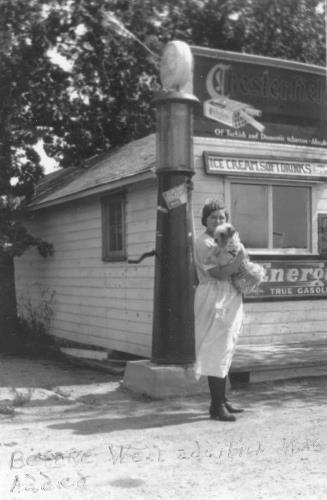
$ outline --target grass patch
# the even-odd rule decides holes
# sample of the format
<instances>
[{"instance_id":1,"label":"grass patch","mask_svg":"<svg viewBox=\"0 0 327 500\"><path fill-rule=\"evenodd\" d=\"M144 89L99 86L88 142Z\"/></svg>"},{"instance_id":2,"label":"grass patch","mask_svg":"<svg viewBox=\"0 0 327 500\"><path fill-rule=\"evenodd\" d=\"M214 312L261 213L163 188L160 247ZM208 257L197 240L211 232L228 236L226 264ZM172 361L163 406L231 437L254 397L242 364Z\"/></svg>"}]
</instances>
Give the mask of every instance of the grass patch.
<instances>
[{"instance_id":1,"label":"grass patch","mask_svg":"<svg viewBox=\"0 0 327 500\"><path fill-rule=\"evenodd\" d=\"M14 395L14 398L12 402L12 406L15 407L20 407L31 401L32 393L33 395L33 389L28 389L27 391L21 392L23 391L19 391L15 388L11 389Z\"/></svg>"}]
</instances>

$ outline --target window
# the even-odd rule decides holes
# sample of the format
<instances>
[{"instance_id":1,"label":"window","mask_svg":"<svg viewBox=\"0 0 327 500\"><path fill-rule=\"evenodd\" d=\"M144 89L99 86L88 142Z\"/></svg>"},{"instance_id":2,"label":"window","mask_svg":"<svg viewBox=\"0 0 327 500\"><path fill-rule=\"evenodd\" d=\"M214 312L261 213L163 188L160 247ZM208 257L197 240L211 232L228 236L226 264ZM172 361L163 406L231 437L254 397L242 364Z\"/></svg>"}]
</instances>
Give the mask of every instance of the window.
<instances>
[{"instance_id":1,"label":"window","mask_svg":"<svg viewBox=\"0 0 327 500\"><path fill-rule=\"evenodd\" d=\"M260 183L253 184L239 181L230 183L231 218L233 223L239 231L242 240L247 248L258 249L266 249L274 251L306 253L311 251L311 187L301 185L289 185L274 183Z\"/></svg>"},{"instance_id":2,"label":"window","mask_svg":"<svg viewBox=\"0 0 327 500\"><path fill-rule=\"evenodd\" d=\"M118 261L125 260L126 256L125 231L125 196L122 194L117 194L102 198L102 259L105 261Z\"/></svg>"}]
</instances>

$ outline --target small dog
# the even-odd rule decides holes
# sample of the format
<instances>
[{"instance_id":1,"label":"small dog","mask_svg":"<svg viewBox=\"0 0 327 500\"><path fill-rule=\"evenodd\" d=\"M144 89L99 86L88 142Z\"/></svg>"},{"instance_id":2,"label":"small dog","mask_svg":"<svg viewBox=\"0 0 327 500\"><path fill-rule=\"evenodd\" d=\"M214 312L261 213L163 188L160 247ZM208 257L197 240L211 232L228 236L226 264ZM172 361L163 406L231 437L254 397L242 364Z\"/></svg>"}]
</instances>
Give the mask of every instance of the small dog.
<instances>
[{"instance_id":1,"label":"small dog","mask_svg":"<svg viewBox=\"0 0 327 500\"><path fill-rule=\"evenodd\" d=\"M216 245L212 250L210 257L211 263L215 260L217 265L223 266L232 262L235 258L239 251L243 251L244 257L237 272L230 277L234 286L240 293L249 293L255 291L264 278L265 273L264 269L261 265L251 262L244 246L241 241L238 233L233 225L229 223L224 223L216 227L214 234L214 238Z\"/></svg>"},{"instance_id":2,"label":"small dog","mask_svg":"<svg viewBox=\"0 0 327 500\"><path fill-rule=\"evenodd\" d=\"M229 255L229 261L236 256L236 255L242 248L245 253L245 249L240 240L239 235L234 226L230 223L226 222L216 227L214 234L214 239L217 245L218 250L217 255L221 254L225 254Z\"/></svg>"}]
</instances>

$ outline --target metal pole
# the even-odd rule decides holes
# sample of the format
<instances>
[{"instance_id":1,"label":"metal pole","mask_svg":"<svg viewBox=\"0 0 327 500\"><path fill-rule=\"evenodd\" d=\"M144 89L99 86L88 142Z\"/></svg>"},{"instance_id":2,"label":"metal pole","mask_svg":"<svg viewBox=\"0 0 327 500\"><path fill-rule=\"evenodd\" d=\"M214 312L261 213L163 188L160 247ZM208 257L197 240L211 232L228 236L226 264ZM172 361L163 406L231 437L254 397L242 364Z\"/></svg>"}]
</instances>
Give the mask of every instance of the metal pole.
<instances>
[{"instance_id":1,"label":"metal pole","mask_svg":"<svg viewBox=\"0 0 327 500\"><path fill-rule=\"evenodd\" d=\"M194 337L194 318L193 305L194 285L193 232L191 199L193 169L193 108L198 102L196 97L181 90L162 91L155 99L157 110L157 161L156 172L158 179L158 196L154 306L152 356L151 362L158 364L172 364L185 365L192 364L195 360Z\"/></svg>"}]
</instances>

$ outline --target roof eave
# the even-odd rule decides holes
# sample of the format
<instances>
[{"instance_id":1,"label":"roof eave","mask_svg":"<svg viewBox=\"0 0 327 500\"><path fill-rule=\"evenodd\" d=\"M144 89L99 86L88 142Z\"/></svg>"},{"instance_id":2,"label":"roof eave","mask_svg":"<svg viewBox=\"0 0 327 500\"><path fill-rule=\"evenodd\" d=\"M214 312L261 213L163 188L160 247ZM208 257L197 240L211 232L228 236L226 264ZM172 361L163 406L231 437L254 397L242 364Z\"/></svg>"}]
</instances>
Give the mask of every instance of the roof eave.
<instances>
[{"instance_id":1,"label":"roof eave","mask_svg":"<svg viewBox=\"0 0 327 500\"><path fill-rule=\"evenodd\" d=\"M76 200L114 190L124 187L130 184L156 178L154 171L154 167L146 171L121 178L95 186L73 193L50 200L40 201L33 204L29 204L27 208L30 211L37 211L46 208L64 204Z\"/></svg>"}]
</instances>

